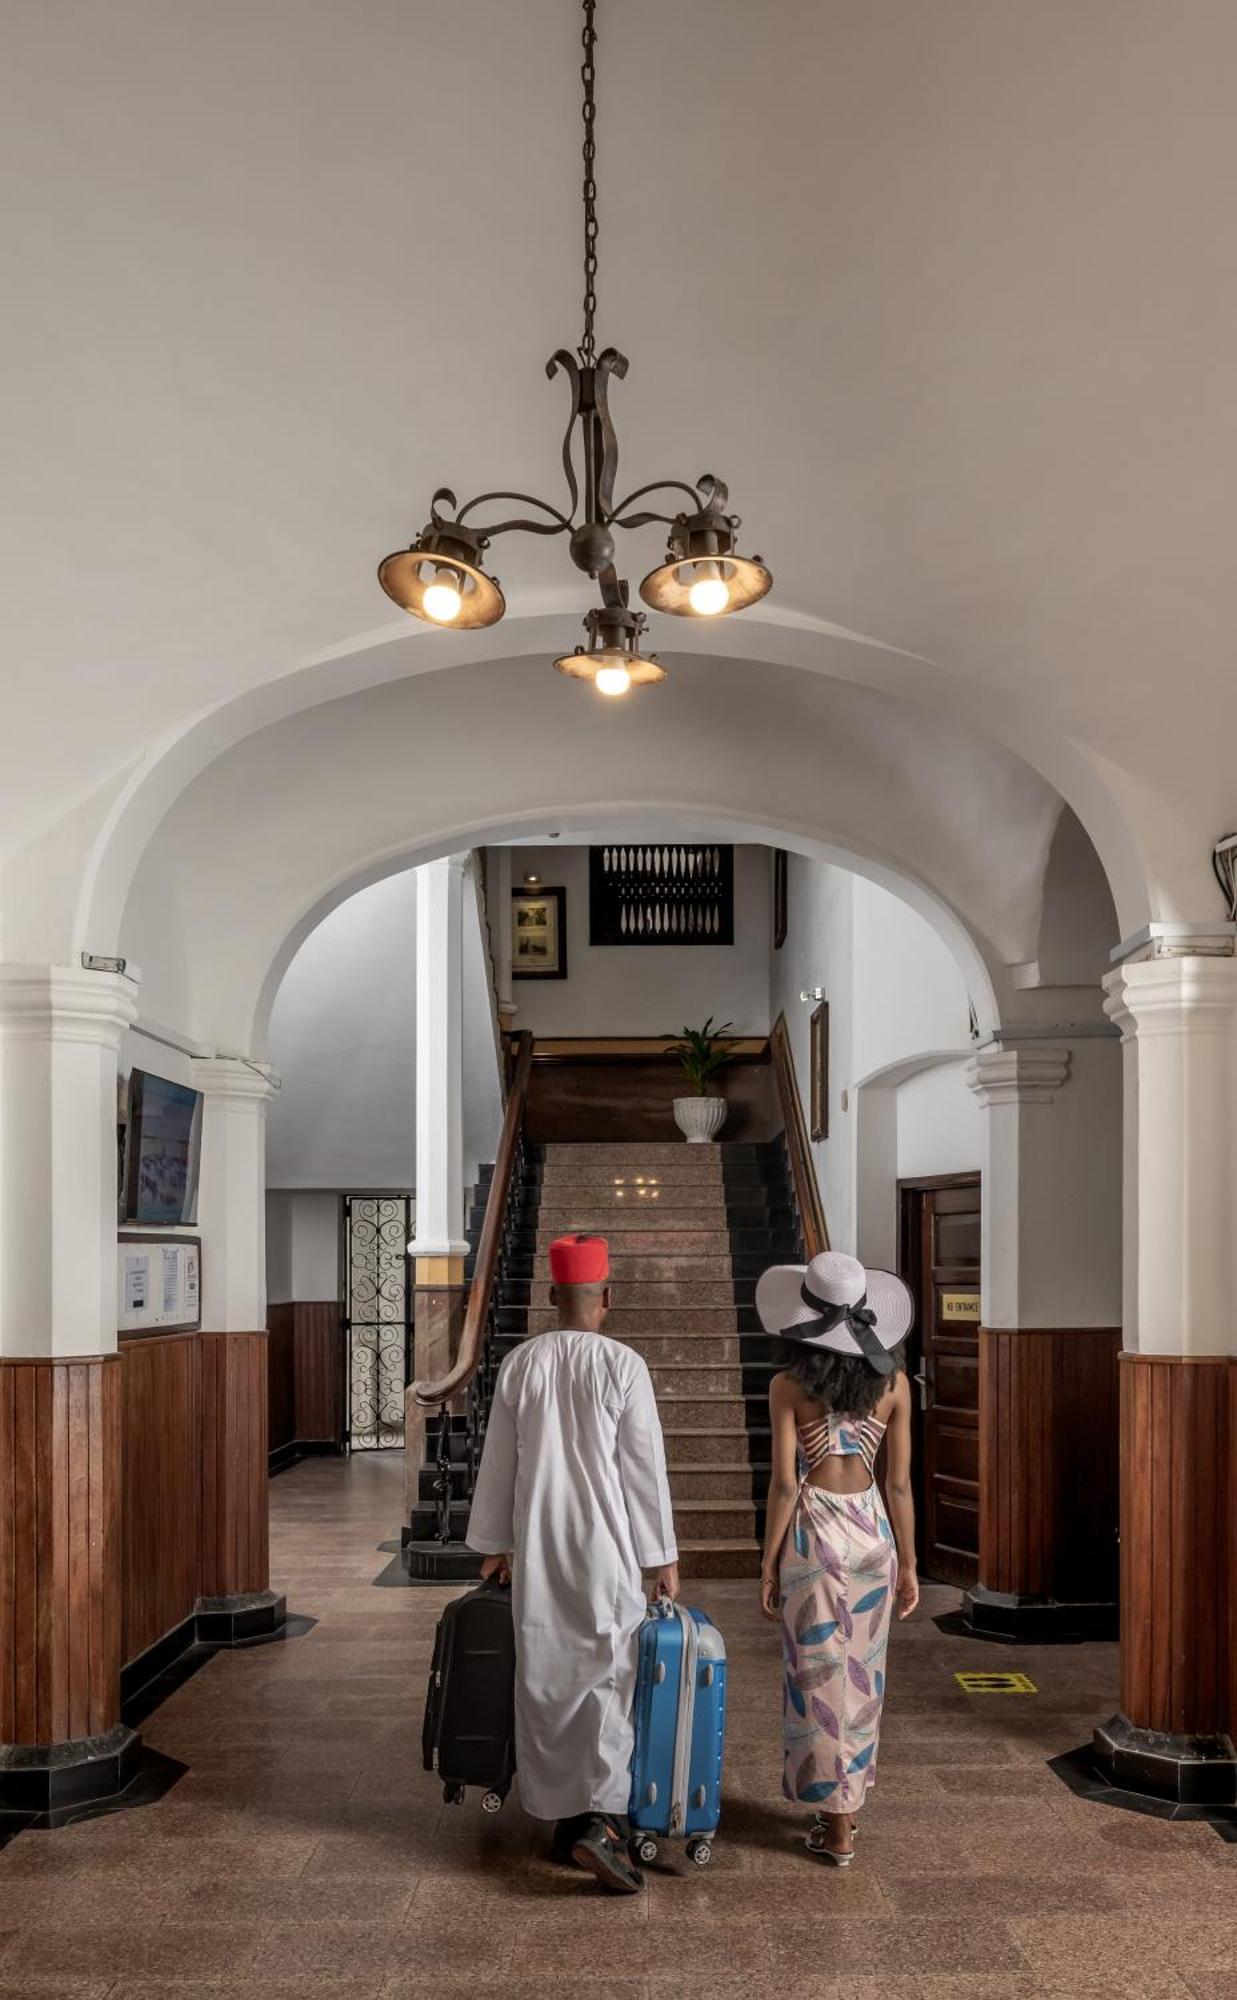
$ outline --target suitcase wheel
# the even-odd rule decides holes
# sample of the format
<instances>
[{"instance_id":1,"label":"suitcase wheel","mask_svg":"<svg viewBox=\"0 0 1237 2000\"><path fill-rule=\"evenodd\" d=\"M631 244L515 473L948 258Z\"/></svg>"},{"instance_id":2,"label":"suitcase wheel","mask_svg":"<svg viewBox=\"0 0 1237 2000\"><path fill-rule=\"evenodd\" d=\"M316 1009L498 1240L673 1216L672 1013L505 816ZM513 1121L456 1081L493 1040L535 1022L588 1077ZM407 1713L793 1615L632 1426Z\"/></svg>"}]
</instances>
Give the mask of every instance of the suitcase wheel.
<instances>
[{"instance_id":1,"label":"suitcase wheel","mask_svg":"<svg viewBox=\"0 0 1237 2000\"><path fill-rule=\"evenodd\" d=\"M713 1852L711 1842L708 1838L691 1839L687 1844L686 1850L687 1858L699 1867L707 1866L711 1860Z\"/></svg>"},{"instance_id":2,"label":"suitcase wheel","mask_svg":"<svg viewBox=\"0 0 1237 2000\"><path fill-rule=\"evenodd\" d=\"M504 1800L502 1794L491 1789L483 1795L481 1802L482 1810L489 1814L494 1814L501 1810Z\"/></svg>"},{"instance_id":3,"label":"suitcase wheel","mask_svg":"<svg viewBox=\"0 0 1237 2000\"><path fill-rule=\"evenodd\" d=\"M640 1862L649 1866L657 1860L659 1852L658 1842L653 1838L647 1835L639 1838L637 1845L637 1854Z\"/></svg>"},{"instance_id":4,"label":"suitcase wheel","mask_svg":"<svg viewBox=\"0 0 1237 2000\"><path fill-rule=\"evenodd\" d=\"M451 1805L459 1805L464 1802L465 1794L465 1786L459 1785L445 1784L443 1788L443 1798L445 1803Z\"/></svg>"}]
</instances>

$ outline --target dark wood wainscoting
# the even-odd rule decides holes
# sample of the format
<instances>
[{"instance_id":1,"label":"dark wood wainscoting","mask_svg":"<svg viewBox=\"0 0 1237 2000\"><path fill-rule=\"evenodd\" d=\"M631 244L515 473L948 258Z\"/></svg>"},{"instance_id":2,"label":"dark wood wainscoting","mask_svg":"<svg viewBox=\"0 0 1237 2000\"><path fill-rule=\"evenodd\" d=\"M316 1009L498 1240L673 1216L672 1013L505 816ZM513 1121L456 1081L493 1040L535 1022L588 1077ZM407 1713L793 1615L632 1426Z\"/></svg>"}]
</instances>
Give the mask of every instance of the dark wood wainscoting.
<instances>
[{"instance_id":1,"label":"dark wood wainscoting","mask_svg":"<svg viewBox=\"0 0 1237 2000\"><path fill-rule=\"evenodd\" d=\"M1231 1431L1230 1410L1237 1420L1236 1368L1227 1357L1185 1358L1126 1353L1121 1356L1121 1658L1123 1715L1137 1728L1190 1736L1229 1733L1237 1723L1236 1663L1230 1650L1237 1540L1233 1509L1237 1494L1237 1435Z\"/></svg>"},{"instance_id":2,"label":"dark wood wainscoting","mask_svg":"<svg viewBox=\"0 0 1237 2000\"><path fill-rule=\"evenodd\" d=\"M1118 1369L1121 1329L982 1329L980 1335L980 1580L989 1591L1080 1604L1115 1603L1118 1580Z\"/></svg>"},{"instance_id":3,"label":"dark wood wainscoting","mask_svg":"<svg viewBox=\"0 0 1237 2000\"><path fill-rule=\"evenodd\" d=\"M50 1745L103 1736L118 1726L121 1652L121 1363L117 1356L0 1362L0 1742L12 1745Z\"/></svg>"},{"instance_id":4,"label":"dark wood wainscoting","mask_svg":"<svg viewBox=\"0 0 1237 2000\"><path fill-rule=\"evenodd\" d=\"M201 1595L207 1600L264 1592L269 1579L267 1334L263 1332L200 1333L202 1474Z\"/></svg>"},{"instance_id":5,"label":"dark wood wainscoting","mask_svg":"<svg viewBox=\"0 0 1237 2000\"><path fill-rule=\"evenodd\" d=\"M193 1614L201 1589L201 1357L199 1335L191 1332L121 1340L124 1422L123 1469L123 1532L124 1562L123 1659L130 1662Z\"/></svg>"},{"instance_id":6,"label":"dark wood wainscoting","mask_svg":"<svg viewBox=\"0 0 1237 2000\"><path fill-rule=\"evenodd\" d=\"M272 1470L287 1465L305 1452L343 1449L345 1418L345 1344L342 1311L338 1300L282 1302L268 1308L269 1453Z\"/></svg>"},{"instance_id":7,"label":"dark wood wainscoting","mask_svg":"<svg viewBox=\"0 0 1237 2000\"><path fill-rule=\"evenodd\" d=\"M664 1054L664 1043L654 1039L561 1039L538 1040L528 1086L524 1136L536 1143L650 1141L675 1141L681 1138L671 1110L674 1097L691 1094L678 1063ZM783 1128L767 1040L752 1037L735 1042L735 1059L717 1081L730 1106L722 1135L725 1140L766 1142Z\"/></svg>"}]
</instances>

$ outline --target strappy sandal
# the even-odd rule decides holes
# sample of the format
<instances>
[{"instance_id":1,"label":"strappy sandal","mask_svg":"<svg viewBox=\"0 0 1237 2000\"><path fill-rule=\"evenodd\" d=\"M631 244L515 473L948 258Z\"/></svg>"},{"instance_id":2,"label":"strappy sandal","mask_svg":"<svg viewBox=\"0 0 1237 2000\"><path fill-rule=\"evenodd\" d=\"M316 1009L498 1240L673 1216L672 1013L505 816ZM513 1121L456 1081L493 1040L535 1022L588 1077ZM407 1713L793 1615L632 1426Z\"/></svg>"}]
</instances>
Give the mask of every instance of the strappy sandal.
<instances>
[{"instance_id":1,"label":"strappy sandal","mask_svg":"<svg viewBox=\"0 0 1237 2000\"><path fill-rule=\"evenodd\" d=\"M829 1865L841 1869L848 1868L854 1861L854 1848L840 1852L827 1844L827 1835L831 1828L831 1822L836 1816L817 1813L813 1826L804 1841L809 1853L825 1860ZM853 1844L855 1829L852 1821L851 1838Z\"/></svg>"}]
</instances>

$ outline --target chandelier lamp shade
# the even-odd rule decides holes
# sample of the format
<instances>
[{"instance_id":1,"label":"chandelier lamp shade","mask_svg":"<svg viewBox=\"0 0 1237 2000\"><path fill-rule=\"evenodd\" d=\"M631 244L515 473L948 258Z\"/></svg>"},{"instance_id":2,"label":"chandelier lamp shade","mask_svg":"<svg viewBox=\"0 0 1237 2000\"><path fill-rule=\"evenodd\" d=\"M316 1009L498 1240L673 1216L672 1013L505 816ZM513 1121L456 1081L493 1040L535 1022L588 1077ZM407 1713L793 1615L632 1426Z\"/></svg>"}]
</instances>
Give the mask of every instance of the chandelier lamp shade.
<instances>
[{"instance_id":1,"label":"chandelier lamp shade","mask_svg":"<svg viewBox=\"0 0 1237 2000\"><path fill-rule=\"evenodd\" d=\"M441 486L432 497L429 522L412 546L387 556L378 568L380 586L403 611L449 630L479 629L499 622L507 606L499 583L485 568L486 554L496 537L514 532L566 537L571 560L596 583L601 601L585 615L588 644L553 661L556 669L612 698L666 678L657 658L639 651L646 616L629 608L629 586L616 567L616 533L660 524L667 531L664 561L640 583L640 596L654 611L708 619L742 610L767 594L773 579L761 556L744 557L738 550L739 515L727 512L728 486L712 474L702 474L694 484L675 479L652 481L615 502L618 444L609 408L610 383L625 377L629 363L615 347L597 351L595 333L598 228L595 169L596 0L583 0L583 127L584 293L582 338L575 353L559 348L546 365L547 377L564 376L571 402L561 452L566 491L562 506L516 491L494 490L459 506L452 490ZM498 518L475 518L509 506L521 510ZM658 511L654 498L678 511Z\"/></svg>"}]
</instances>

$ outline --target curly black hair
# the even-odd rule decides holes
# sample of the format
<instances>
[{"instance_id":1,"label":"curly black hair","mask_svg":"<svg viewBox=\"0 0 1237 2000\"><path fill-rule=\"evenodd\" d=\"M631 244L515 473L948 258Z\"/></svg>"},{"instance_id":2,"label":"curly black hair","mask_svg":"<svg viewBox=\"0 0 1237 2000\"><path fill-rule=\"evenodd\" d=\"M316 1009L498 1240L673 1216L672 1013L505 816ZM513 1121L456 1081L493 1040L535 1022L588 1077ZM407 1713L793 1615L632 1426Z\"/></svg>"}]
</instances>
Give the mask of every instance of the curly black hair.
<instances>
[{"instance_id":1,"label":"curly black hair","mask_svg":"<svg viewBox=\"0 0 1237 2000\"><path fill-rule=\"evenodd\" d=\"M893 1377L878 1375L860 1355L849 1355L784 1339L775 1343L774 1368L789 1373L811 1399L836 1415L859 1419L871 1414L890 1385ZM905 1349L900 1345L892 1351L896 1372L905 1369Z\"/></svg>"}]
</instances>

